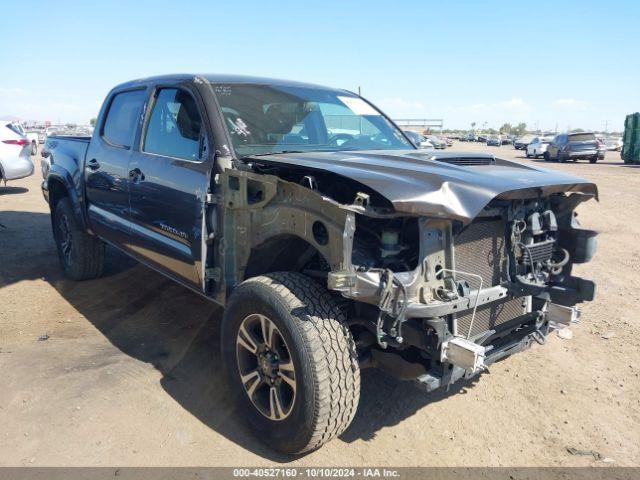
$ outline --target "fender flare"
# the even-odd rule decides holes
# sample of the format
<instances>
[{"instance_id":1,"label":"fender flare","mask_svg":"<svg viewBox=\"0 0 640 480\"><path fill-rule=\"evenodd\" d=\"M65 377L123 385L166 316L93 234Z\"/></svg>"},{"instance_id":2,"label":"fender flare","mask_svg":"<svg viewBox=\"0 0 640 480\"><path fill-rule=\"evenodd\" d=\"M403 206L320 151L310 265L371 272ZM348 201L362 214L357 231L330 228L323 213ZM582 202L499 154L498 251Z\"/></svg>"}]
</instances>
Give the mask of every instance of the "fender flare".
<instances>
[{"instance_id":1,"label":"fender flare","mask_svg":"<svg viewBox=\"0 0 640 480\"><path fill-rule=\"evenodd\" d=\"M78 190L71 174L68 170L61 167L57 164L52 164L47 177L47 183L50 192L49 203L51 208L51 191L50 187L52 181L58 182L62 184L72 205L74 214L79 225L84 229L88 229L88 225L83 207L84 199L78 194Z\"/></svg>"}]
</instances>

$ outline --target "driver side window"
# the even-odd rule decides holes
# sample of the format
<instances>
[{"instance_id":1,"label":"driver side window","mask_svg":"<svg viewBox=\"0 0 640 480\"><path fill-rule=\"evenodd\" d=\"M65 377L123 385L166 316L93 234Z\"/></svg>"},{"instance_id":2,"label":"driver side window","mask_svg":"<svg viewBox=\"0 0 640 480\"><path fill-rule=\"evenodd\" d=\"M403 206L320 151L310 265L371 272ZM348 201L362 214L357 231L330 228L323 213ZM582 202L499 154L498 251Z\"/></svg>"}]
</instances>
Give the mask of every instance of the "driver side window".
<instances>
[{"instance_id":1,"label":"driver side window","mask_svg":"<svg viewBox=\"0 0 640 480\"><path fill-rule=\"evenodd\" d=\"M198 160L199 156L202 127L202 121L194 98L184 90L169 88L158 90L144 138L143 151L149 153L188 160Z\"/></svg>"}]
</instances>

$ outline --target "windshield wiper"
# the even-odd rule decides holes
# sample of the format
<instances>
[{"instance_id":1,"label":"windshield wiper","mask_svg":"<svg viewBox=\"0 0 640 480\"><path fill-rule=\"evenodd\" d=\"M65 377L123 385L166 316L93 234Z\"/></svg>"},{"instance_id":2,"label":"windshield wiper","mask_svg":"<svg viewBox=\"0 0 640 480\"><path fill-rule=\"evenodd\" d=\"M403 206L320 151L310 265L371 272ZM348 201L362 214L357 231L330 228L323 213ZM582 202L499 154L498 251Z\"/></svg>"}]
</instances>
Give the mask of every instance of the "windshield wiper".
<instances>
[{"instance_id":1,"label":"windshield wiper","mask_svg":"<svg viewBox=\"0 0 640 480\"><path fill-rule=\"evenodd\" d=\"M282 150L284 151L270 152L266 153L254 154L247 155L247 157L254 157L265 156L282 154L297 153L306 153L305 151L297 150Z\"/></svg>"}]
</instances>

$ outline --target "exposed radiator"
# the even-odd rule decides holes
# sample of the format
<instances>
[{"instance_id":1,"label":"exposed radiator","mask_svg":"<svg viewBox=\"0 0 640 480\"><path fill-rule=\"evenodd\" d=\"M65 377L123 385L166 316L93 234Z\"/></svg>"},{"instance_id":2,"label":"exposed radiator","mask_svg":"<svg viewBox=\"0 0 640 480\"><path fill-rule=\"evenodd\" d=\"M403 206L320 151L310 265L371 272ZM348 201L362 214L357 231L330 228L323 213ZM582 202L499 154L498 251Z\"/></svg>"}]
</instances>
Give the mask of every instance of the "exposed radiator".
<instances>
[{"instance_id":1,"label":"exposed radiator","mask_svg":"<svg viewBox=\"0 0 640 480\"><path fill-rule=\"evenodd\" d=\"M464 230L454 237L454 250L455 270L472 273L481 276L483 280L483 288L499 285L506 278L507 270L507 254L504 222L500 219L477 220L468 225ZM478 307L471 335L473 337L526 313L523 298L510 298ZM458 326L458 334L466 337L472 317L472 309L456 315ZM478 282L472 279L464 278L470 283L472 289L478 288Z\"/></svg>"},{"instance_id":2,"label":"exposed radiator","mask_svg":"<svg viewBox=\"0 0 640 480\"><path fill-rule=\"evenodd\" d=\"M502 272L506 270L506 261L507 257L504 224L501 220L477 220L467 226L464 230L454 237L454 252L455 270L467 272L482 276L483 286L485 288L500 284L502 277ZM467 279L474 289L478 286L472 281Z\"/></svg>"},{"instance_id":3,"label":"exposed radiator","mask_svg":"<svg viewBox=\"0 0 640 480\"><path fill-rule=\"evenodd\" d=\"M503 302L495 302L478 307L471 333L472 338L483 332L490 330L526 313L526 307L524 304L525 297L511 299ZM457 314L457 326L459 335L466 337L468 332L472 316L472 309L462 314Z\"/></svg>"}]
</instances>

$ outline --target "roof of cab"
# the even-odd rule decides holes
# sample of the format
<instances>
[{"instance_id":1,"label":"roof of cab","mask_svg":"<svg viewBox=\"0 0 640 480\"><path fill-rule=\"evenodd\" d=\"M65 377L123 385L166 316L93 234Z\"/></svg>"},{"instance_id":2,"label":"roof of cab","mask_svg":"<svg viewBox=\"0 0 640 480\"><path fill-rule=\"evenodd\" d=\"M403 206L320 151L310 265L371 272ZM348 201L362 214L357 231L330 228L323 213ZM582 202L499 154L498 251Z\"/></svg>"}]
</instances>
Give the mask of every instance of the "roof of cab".
<instances>
[{"instance_id":1,"label":"roof of cab","mask_svg":"<svg viewBox=\"0 0 640 480\"><path fill-rule=\"evenodd\" d=\"M154 76L132 80L118 85L114 89L121 89L139 86L167 82L177 82L193 80L195 83L204 81L216 84L252 84L271 85L295 87L322 89L346 92L348 90L339 89L308 83L279 79L270 78L229 74L166 74L168 75Z\"/></svg>"}]
</instances>

